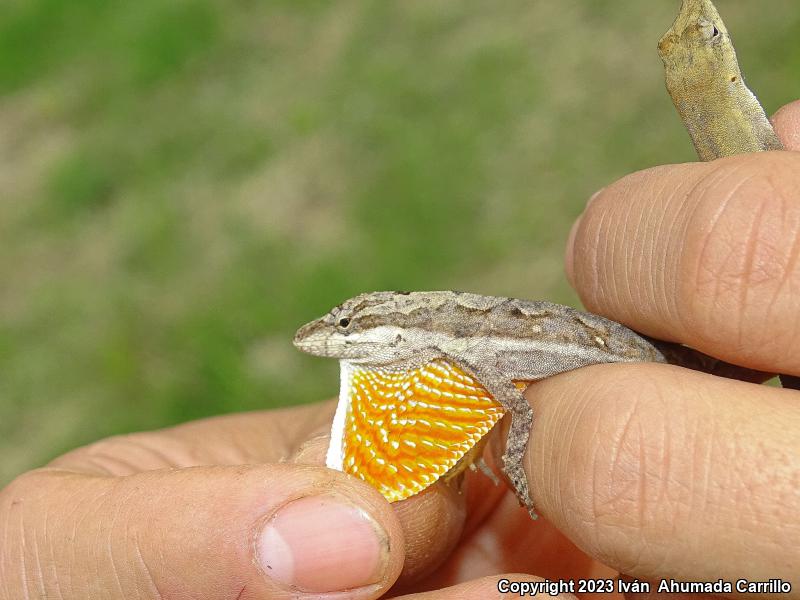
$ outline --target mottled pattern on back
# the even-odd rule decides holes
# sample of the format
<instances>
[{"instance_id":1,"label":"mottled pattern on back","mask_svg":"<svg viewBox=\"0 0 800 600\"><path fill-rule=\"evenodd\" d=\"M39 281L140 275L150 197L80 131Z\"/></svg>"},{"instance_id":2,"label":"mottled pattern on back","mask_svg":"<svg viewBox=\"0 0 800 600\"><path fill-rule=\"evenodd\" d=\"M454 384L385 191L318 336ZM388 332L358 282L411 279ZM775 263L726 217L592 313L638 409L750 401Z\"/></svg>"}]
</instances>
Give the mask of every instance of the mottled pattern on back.
<instances>
[{"instance_id":1,"label":"mottled pattern on back","mask_svg":"<svg viewBox=\"0 0 800 600\"><path fill-rule=\"evenodd\" d=\"M556 343L578 344L608 352L610 361L614 363L613 357L636 361L662 361L657 350L639 335L619 323L566 306L544 301L531 301L503 297L485 296L464 292L438 291L434 292L380 292L358 296L338 307L338 311L359 316L355 327L363 329L398 324L401 316L404 328L432 332L462 338L494 337L520 340L543 339Z\"/></svg>"}]
</instances>

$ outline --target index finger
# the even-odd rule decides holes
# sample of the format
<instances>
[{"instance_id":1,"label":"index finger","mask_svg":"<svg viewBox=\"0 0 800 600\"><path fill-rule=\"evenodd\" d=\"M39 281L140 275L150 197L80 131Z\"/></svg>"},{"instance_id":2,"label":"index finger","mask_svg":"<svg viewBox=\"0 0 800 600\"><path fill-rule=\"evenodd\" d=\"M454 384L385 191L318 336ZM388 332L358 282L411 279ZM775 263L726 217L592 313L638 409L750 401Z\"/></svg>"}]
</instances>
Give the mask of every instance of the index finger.
<instances>
[{"instance_id":1,"label":"index finger","mask_svg":"<svg viewBox=\"0 0 800 600\"><path fill-rule=\"evenodd\" d=\"M92 474L109 475L125 475L157 469L217 465L232 465L281 462L289 458L310 438L320 431L328 429L336 404L332 401L278 409L221 415L185 423L165 429L114 436L71 451L51 462L50 466Z\"/></svg>"},{"instance_id":2,"label":"index finger","mask_svg":"<svg viewBox=\"0 0 800 600\"><path fill-rule=\"evenodd\" d=\"M661 339L680 342L727 361L761 370L800 373L800 319L797 312L800 288L800 152L767 152L758 154L742 155L710 162L657 167L624 177L598 194L574 228L567 254L567 273L587 308L625 323L636 330ZM800 123L793 115L800 105L792 105L778 114L778 130L786 139Z\"/></svg>"}]
</instances>

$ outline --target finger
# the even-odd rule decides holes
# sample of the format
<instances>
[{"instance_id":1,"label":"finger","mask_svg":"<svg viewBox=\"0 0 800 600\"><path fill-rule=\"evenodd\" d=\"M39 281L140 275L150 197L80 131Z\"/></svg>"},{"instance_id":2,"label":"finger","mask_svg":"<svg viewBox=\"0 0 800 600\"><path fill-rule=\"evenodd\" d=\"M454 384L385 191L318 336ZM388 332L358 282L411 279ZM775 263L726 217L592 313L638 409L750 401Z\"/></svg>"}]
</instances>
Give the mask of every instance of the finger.
<instances>
[{"instance_id":1,"label":"finger","mask_svg":"<svg viewBox=\"0 0 800 600\"><path fill-rule=\"evenodd\" d=\"M282 409L226 415L204 419L161 430L112 437L72 451L53 461L52 466L99 475L127 475L149 470L209 465L230 465L275 462L285 460L311 436L329 428L335 408L335 401Z\"/></svg>"},{"instance_id":2,"label":"finger","mask_svg":"<svg viewBox=\"0 0 800 600\"><path fill-rule=\"evenodd\" d=\"M302 443L317 432L329 430L336 406L336 399L311 404L267 410L218 416L182 424L159 432L169 436L178 442L204 453L209 464L221 464L216 461L220 458L228 458L231 464L241 464L245 462L275 462L286 459Z\"/></svg>"},{"instance_id":3,"label":"finger","mask_svg":"<svg viewBox=\"0 0 800 600\"><path fill-rule=\"evenodd\" d=\"M0 494L0 583L0 598L57 597L63 600L143 598L232 598L247 599L284 598L377 598L392 585L401 570L404 543L400 526L390 507L377 492L358 481L330 470L296 465L273 465L152 471L121 478L93 476L51 469L34 471L16 480Z\"/></svg>"},{"instance_id":4,"label":"finger","mask_svg":"<svg viewBox=\"0 0 800 600\"><path fill-rule=\"evenodd\" d=\"M726 361L764 371L800 373L800 320L796 308L800 290L800 153L770 152L726 158L711 162L658 167L627 176L603 190L587 208L576 228L567 258L569 278L588 309L620 321L641 332L662 339L681 342Z\"/></svg>"},{"instance_id":5,"label":"finger","mask_svg":"<svg viewBox=\"0 0 800 600\"><path fill-rule=\"evenodd\" d=\"M485 577L443 589L438 589L433 591L400 596L396 597L396 600L488 600L505 600L510 597L534 596L534 589L537 595L567 599L576 598L573 594L566 592L560 592L557 585L553 587L553 582L545 582L543 578L520 574L505 574Z\"/></svg>"},{"instance_id":6,"label":"finger","mask_svg":"<svg viewBox=\"0 0 800 600\"><path fill-rule=\"evenodd\" d=\"M408 586L425 578L437 570L451 554L462 536L476 526L484 518L505 493L504 487L495 486L484 474L467 472L463 480L439 481L422 492L392 505L403 531L406 553L402 572L398 580L398 585ZM330 437L328 434L314 437L304 444L292 458L293 462L323 466Z\"/></svg>"},{"instance_id":7,"label":"finger","mask_svg":"<svg viewBox=\"0 0 800 600\"><path fill-rule=\"evenodd\" d=\"M800 99L781 108L772 118L772 122L776 132L787 150L792 150L796 151L800 150Z\"/></svg>"},{"instance_id":8,"label":"finger","mask_svg":"<svg viewBox=\"0 0 800 600\"><path fill-rule=\"evenodd\" d=\"M562 374L530 386L527 393L537 415L526 461L537 508L589 555L629 575L644 579L671 577L683 581L701 581L781 578L794 584L794 597L800 597L800 475L800 405L798 392L722 379L668 365L599 365Z\"/></svg>"}]
</instances>

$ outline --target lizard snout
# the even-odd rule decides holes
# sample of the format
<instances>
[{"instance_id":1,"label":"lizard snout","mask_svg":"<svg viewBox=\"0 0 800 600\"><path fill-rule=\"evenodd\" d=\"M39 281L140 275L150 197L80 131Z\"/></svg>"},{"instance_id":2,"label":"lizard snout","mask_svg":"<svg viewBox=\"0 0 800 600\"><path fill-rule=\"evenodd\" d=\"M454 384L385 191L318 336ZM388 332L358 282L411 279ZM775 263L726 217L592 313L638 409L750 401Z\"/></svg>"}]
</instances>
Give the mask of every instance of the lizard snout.
<instances>
[{"instance_id":1,"label":"lizard snout","mask_svg":"<svg viewBox=\"0 0 800 600\"><path fill-rule=\"evenodd\" d=\"M303 326L297 331L293 339L294 346L300 350L306 353L318 356L330 356L330 342L331 334L330 327L323 322L323 319L318 319Z\"/></svg>"},{"instance_id":2,"label":"lizard snout","mask_svg":"<svg viewBox=\"0 0 800 600\"><path fill-rule=\"evenodd\" d=\"M313 339L314 335L314 330L317 329L318 321L313 321L304 325L298 329L294 336L293 341L294 346L301 350L306 351L309 346L314 344L308 344Z\"/></svg>"}]
</instances>

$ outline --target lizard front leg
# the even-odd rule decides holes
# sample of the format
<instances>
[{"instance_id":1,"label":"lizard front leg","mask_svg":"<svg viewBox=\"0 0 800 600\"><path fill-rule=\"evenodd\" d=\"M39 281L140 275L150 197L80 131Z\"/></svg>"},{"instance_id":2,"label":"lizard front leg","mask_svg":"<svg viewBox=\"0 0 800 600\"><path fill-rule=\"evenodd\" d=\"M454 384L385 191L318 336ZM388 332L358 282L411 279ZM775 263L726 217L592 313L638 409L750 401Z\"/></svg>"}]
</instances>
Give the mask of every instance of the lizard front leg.
<instances>
[{"instance_id":1,"label":"lizard front leg","mask_svg":"<svg viewBox=\"0 0 800 600\"><path fill-rule=\"evenodd\" d=\"M523 465L524 456L530 436L533 419L533 411L522 393L511 380L493 367L473 364L463 359L448 355L447 358L481 383L489 393L511 415L511 423L506 441L506 448L503 458L503 470L510 482L521 505L525 506L533 519L537 518L529 488L528 480Z\"/></svg>"}]
</instances>

